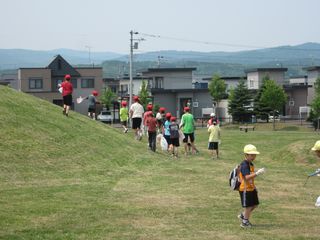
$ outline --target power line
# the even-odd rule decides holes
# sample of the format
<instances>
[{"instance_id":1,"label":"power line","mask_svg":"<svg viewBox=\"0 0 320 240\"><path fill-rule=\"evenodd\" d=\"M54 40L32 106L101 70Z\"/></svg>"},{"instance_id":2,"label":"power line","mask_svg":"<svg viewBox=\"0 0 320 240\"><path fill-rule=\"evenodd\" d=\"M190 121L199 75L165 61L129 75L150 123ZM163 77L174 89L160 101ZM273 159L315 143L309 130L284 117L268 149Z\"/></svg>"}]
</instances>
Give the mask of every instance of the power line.
<instances>
[{"instance_id":1,"label":"power line","mask_svg":"<svg viewBox=\"0 0 320 240\"><path fill-rule=\"evenodd\" d=\"M261 46L245 45L237 44L225 43L217 42L205 41L188 39L182 38L178 38L160 35L151 34L147 33L140 33L142 32L138 33L147 37L151 37L155 38L172 40L184 42L199 43L206 45L218 45L232 47L242 47L256 49L275 48L277 48L277 50L284 50L303 51L320 51L320 47L319 49L310 49L298 48L292 49L292 47L290 46L271 47Z\"/></svg>"}]
</instances>

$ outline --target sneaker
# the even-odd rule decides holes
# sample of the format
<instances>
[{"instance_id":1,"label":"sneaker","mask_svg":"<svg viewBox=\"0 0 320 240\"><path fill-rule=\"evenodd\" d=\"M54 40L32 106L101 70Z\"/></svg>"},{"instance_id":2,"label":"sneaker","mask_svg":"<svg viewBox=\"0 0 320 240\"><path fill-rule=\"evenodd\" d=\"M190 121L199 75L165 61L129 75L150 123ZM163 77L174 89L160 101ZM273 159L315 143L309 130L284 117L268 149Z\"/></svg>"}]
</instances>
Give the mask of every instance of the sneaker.
<instances>
[{"instance_id":1,"label":"sneaker","mask_svg":"<svg viewBox=\"0 0 320 240\"><path fill-rule=\"evenodd\" d=\"M240 227L245 228L251 228L252 226L252 224L248 221L244 222L243 220L242 223L241 222Z\"/></svg>"},{"instance_id":2,"label":"sneaker","mask_svg":"<svg viewBox=\"0 0 320 240\"><path fill-rule=\"evenodd\" d=\"M244 219L243 213L241 213L237 216L239 220L243 221Z\"/></svg>"}]
</instances>

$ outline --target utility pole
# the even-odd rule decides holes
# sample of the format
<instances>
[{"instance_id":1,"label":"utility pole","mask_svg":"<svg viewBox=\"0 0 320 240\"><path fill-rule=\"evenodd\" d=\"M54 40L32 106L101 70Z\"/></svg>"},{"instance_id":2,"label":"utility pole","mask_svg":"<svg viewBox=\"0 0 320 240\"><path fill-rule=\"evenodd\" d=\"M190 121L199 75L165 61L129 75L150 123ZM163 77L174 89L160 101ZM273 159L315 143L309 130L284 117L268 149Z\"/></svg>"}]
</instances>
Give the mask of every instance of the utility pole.
<instances>
[{"instance_id":1,"label":"utility pole","mask_svg":"<svg viewBox=\"0 0 320 240\"><path fill-rule=\"evenodd\" d=\"M132 104L133 86L132 80L133 80L132 72L133 68L133 49L138 49L138 42L133 42L134 40L141 41L146 40L142 38L138 39L133 39L133 35L135 35L139 34L139 32L135 32L131 30L130 33L130 49L129 66L129 73L130 77L129 86L129 108Z\"/></svg>"},{"instance_id":2,"label":"utility pole","mask_svg":"<svg viewBox=\"0 0 320 240\"><path fill-rule=\"evenodd\" d=\"M133 95L132 86L132 79L133 81L132 70L133 54L133 34L138 34L137 32L133 32L131 29L130 34L130 48L129 65L129 80L130 78L129 83L129 108L131 107L132 103L132 93Z\"/></svg>"},{"instance_id":3,"label":"utility pole","mask_svg":"<svg viewBox=\"0 0 320 240\"><path fill-rule=\"evenodd\" d=\"M162 56L158 56L158 68L160 68L161 60L161 59L165 58Z\"/></svg>"},{"instance_id":4,"label":"utility pole","mask_svg":"<svg viewBox=\"0 0 320 240\"><path fill-rule=\"evenodd\" d=\"M86 45L85 47L88 48L89 58L89 65L91 65L91 46Z\"/></svg>"}]
</instances>

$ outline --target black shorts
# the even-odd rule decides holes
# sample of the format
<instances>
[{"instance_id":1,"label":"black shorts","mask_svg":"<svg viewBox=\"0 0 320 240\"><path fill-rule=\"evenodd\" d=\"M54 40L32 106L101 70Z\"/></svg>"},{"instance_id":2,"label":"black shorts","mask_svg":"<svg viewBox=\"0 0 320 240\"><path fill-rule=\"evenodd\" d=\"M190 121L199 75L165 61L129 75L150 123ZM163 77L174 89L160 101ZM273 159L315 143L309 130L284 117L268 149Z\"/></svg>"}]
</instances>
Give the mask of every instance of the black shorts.
<instances>
[{"instance_id":1,"label":"black shorts","mask_svg":"<svg viewBox=\"0 0 320 240\"><path fill-rule=\"evenodd\" d=\"M127 127L127 121L121 121L121 124L126 127Z\"/></svg>"},{"instance_id":2,"label":"black shorts","mask_svg":"<svg viewBox=\"0 0 320 240\"><path fill-rule=\"evenodd\" d=\"M171 138L170 141L171 139L171 144L176 147L179 147L180 146L179 142L179 138Z\"/></svg>"},{"instance_id":3,"label":"black shorts","mask_svg":"<svg viewBox=\"0 0 320 240\"><path fill-rule=\"evenodd\" d=\"M259 205L259 201L258 196L256 189L253 191L249 191L243 192L239 191L242 207L247 208L245 207L250 207L254 206Z\"/></svg>"},{"instance_id":4,"label":"black shorts","mask_svg":"<svg viewBox=\"0 0 320 240\"><path fill-rule=\"evenodd\" d=\"M140 129L141 128L142 118L132 118L132 129Z\"/></svg>"},{"instance_id":5,"label":"black shorts","mask_svg":"<svg viewBox=\"0 0 320 240\"><path fill-rule=\"evenodd\" d=\"M218 150L218 142L209 142L208 147L209 150Z\"/></svg>"},{"instance_id":6,"label":"black shorts","mask_svg":"<svg viewBox=\"0 0 320 240\"><path fill-rule=\"evenodd\" d=\"M96 112L95 107L89 107L88 110L89 113L95 113Z\"/></svg>"},{"instance_id":7,"label":"black shorts","mask_svg":"<svg viewBox=\"0 0 320 240\"><path fill-rule=\"evenodd\" d=\"M183 140L184 143L187 143L188 142L188 138L190 138L190 142L193 143L195 138L194 137L194 133L184 133L185 138Z\"/></svg>"},{"instance_id":8,"label":"black shorts","mask_svg":"<svg viewBox=\"0 0 320 240\"><path fill-rule=\"evenodd\" d=\"M63 96L63 101L64 105L71 106L72 104L72 96L70 93L69 95Z\"/></svg>"},{"instance_id":9,"label":"black shorts","mask_svg":"<svg viewBox=\"0 0 320 240\"><path fill-rule=\"evenodd\" d=\"M166 140L168 145L171 145L172 143L170 136L171 135L164 135L164 137Z\"/></svg>"}]
</instances>

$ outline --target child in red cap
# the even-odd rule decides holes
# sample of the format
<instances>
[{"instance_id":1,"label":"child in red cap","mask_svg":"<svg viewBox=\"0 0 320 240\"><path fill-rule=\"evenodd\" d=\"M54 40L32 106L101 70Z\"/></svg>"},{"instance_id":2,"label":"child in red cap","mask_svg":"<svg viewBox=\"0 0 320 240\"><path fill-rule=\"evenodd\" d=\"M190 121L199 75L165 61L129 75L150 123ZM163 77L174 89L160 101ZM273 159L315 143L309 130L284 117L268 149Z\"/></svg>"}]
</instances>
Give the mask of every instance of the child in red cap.
<instances>
[{"instance_id":1,"label":"child in red cap","mask_svg":"<svg viewBox=\"0 0 320 240\"><path fill-rule=\"evenodd\" d=\"M124 101L121 103L122 107L120 109L120 118L121 124L124 130L124 133L127 133L128 131L127 124L129 116L127 106L127 102Z\"/></svg>"},{"instance_id":2,"label":"child in red cap","mask_svg":"<svg viewBox=\"0 0 320 240\"><path fill-rule=\"evenodd\" d=\"M84 99L87 99L88 101L88 117L89 117L94 120L96 120L96 104L98 104L99 103L96 98L98 96L98 92L95 90L91 92L93 93Z\"/></svg>"},{"instance_id":3,"label":"child in red cap","mask_svg":"<svg viewBox=\"0 0 320 240\"><path fill-rule=\"evenodd\" d=\"M146 123L148 127L148 135L149 147L154 153L156 150L156 139L157 121L155 117L153 115L152 111L149 111L148 116L146 120Z\"/></svg>"},{"instance_id":4,"label":"child in red cap","mask_svg":"<svg viewBox=\"0 0 320 240\"><path fill-rule=\"evenodd\" d=\"M63 107L63 114L67 116L68 116L69 111L72 104L72 97L73 87L71 82L71 76L68 74L66 74L64 78L64 82L61 83L62 93L64 106Z\"/></svg>"},{"instance_id":5,"label":"child in red cap","mask_svg":"<svg viewBox=\"0 0 320 240\"><path fill-rule=\"evenodd\" d=\"M172 116L170 119L171 124L170 125L169 127L170 131L170 138L172 146L172 155L177 158L178 156L178 147L180 146L179 141L179 127L177 123L176 122L176 117Z\"/></svg>"},{"instance_id":6,"label":"child in red cap","mask_svg":"<svg viewBox=\"0 0 320 240\"><path fill-rule=\"evenodd\" d=\"M148 104L146 108L147 108L147 111L144 113L143 118L144 132L147 133L148 131L148 125L147 120L150 116L150 112L152 114L153 105L149 104Z\"/></svg>"}]
</instances>

